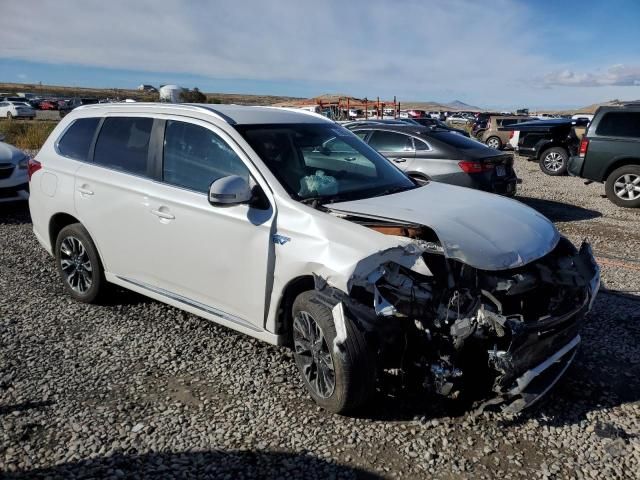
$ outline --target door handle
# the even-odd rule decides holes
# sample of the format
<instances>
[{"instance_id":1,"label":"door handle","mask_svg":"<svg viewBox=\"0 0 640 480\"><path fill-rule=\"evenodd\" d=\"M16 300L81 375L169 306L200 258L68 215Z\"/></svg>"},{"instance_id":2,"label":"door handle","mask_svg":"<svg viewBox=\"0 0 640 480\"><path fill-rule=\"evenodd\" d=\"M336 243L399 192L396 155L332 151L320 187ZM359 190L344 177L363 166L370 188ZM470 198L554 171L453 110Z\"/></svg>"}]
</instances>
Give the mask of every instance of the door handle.
<instances>
[{"instance_id":1,"label":"door handle","mask_svg":"<svg viewBox=\"0 0 640 480\"><path fill-rule=\"evenodd\" d=\"M84 187L80 187L76 190L83 195L87 195L89 196L94 195L94 192Z\"/></svg>"},{"instance_id":2,"label":"door handle","mask_svg":"<svg viewBox=\"0 0 640 480\"><path fill-rule=\"evenodd\" d=\"M356 157L345 157L344 160L349 161L355 161L356 159Z\"/></svg>"},{"instance_id":3,"label":"door handle","mask_svg":"<svg viewBox=\"0 0 640 480\"><path fill-rule=\"evenodd\" d=\"M169 212L158 209L159 210L151 210L150 212L154 215L160 218L168 220L172 220L175 219L175 216Z\"/></svg>"},{"instance_id":4,"label":"door handle","mask_svg":"<svg viewBox=\"0 0 640 480\"><path fill-rule=\"evenodd\" d=\"M404 158L393 158L392 161L396 163L401 163L406 162L406 159Z\"/></svg>"}]
</instances>

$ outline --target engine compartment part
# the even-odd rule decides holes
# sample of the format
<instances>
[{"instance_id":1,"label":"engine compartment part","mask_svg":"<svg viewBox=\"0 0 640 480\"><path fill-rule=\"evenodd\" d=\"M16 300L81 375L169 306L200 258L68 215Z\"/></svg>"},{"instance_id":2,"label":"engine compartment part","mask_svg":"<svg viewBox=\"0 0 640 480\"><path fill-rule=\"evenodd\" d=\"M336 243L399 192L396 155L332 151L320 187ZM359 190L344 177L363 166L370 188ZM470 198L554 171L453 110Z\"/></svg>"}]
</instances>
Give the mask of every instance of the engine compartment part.
<instances>
[{"instance_id":1,"label":"engine compartment part","mask_svg":"<svg viewBox=\"0 0 640 480\"><path fill-rule=\"evenodd\" d=\"M532 404L549 390L563 374L575 356L580 340L579 331L580 323L592 305L599 287L600 272L589 245L584 242L579 250L563 237L549 254L524 266L500 271L483 271L446 257L437 247L437 240L415 240L423 262L417 268L388 259L369 271L351 279L348 293L336 288L320 277L316 277L316 294L332 309L338 335L334 348L338 349L345 314L364 332L370 346L377 354L379 372L401 372L403 378L411 378L429 390L450 398L456 398L482 376L482 383L494 397L480 407L500 404L505 413L515 413Z\"/></svg>"}]
</instances>

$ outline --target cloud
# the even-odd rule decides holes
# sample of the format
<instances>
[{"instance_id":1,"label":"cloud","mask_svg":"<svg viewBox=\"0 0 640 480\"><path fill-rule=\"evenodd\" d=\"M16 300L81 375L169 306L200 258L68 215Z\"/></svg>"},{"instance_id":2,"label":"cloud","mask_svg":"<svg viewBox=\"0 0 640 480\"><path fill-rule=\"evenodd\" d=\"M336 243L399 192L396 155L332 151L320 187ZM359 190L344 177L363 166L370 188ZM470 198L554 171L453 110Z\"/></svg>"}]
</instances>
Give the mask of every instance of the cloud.
<instances>
[{"instance_id":1,"label":"cloud","mask_svg":"<svg viewBox=\"0 0 640 480\"><path fill-rule=\"evenodd\" d=\"M17 73L17 78L18 78L22 80L24 80L28 78L28 76L24 73L19 73L18 75Z\"/></svg>"},{"instance_id":2,"label":"cloud","mask_svg":"<svg viewBox=\"0 0 640 480\"><path fill-rule=\"evenodd\" d=\"M526 8L512 0L492 0L490 5L469 0L452 0L445 2L362 0L343 1L283 0L268 2L261 0L211 1L115 0L65 0L63 9L57 0L4 0L3 12L7 18L23 18L35 10L52 25L66 25L62 28L44 29L35 24L10 22L0 30L0 58L155 72L183 73L211 78L320 83L362 95L394 95L416 98L430 97L434 92L466 92L473 88L499 97L506 86L520 84L516 71L540 71L544 62L529 46L536 39L527 37ZM500 14L500 28L492 28L497 10ZM494 65L495 59L511 68L499 68Z\"/></svg>"},{"instance_id":3,"label":"cloud","mask_svg":"<svg viewBox=\"0 0 640 480\"><path fill-rule=\"evenodd\" d=\"M595 87L610 86L640 86L640 65L629 65L613 65L605 70L597 70L593 72L586 72L582 73L569 70L556 71L546 75L543 80L546 85L551 86Z\"/></svg>"}]
</instances>

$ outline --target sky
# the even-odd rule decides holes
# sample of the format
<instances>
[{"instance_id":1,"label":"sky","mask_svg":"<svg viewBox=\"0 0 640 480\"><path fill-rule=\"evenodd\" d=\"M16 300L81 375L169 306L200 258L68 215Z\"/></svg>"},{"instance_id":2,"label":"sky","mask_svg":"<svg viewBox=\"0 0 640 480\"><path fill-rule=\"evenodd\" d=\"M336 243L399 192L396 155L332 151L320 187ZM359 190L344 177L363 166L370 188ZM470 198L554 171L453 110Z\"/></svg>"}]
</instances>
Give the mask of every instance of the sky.
<instances>
[{"instance_id":1,"label":"sky","mask_svg":"<svg viewBox=\"0 0 640 480\"><path fill-rule=\"evenodd\" d=\"M0 81L95 87L134 88L140 84L175 84L208 92L263 94L310 97L330 92L368 98L397 96L400 101L460 101L486 108L573 108L613 99L640 100L640 0L436 0L64 0L1 0L0 10L5 21L0 29Z\"/></svg>"}]
</instances>

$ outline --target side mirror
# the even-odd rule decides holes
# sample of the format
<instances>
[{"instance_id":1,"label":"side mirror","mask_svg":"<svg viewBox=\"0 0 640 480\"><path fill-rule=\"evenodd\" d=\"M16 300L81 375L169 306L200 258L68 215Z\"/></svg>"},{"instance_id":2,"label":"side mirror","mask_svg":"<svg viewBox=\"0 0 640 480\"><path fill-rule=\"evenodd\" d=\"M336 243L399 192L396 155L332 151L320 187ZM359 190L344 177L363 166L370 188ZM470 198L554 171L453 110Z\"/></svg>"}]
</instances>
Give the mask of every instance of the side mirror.
<instances>
[{"instance_id":1,"label":"side mirror","mask_svg":"<svg viewBox=\"0 0 640 480\"><path fill-rule=\"evenodd\" d=\"M0 134L0 142L3 142L5 139L5 135L1 133Z\"/></svg>"},{"instance_id":2,"label":"side mirror","mask_svg":"<svg viewBox=\"0 0 640 480\"><path fill-rule=\"evenodd\" d=\"M244 178L237 175L230 175L216 180L209 186L209 203L214 206L235 205L249 202L252 197L252 192L248 181Z\"/></svg>"}]
</instances>

